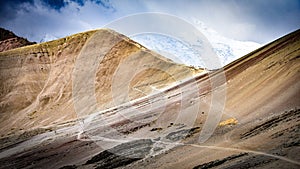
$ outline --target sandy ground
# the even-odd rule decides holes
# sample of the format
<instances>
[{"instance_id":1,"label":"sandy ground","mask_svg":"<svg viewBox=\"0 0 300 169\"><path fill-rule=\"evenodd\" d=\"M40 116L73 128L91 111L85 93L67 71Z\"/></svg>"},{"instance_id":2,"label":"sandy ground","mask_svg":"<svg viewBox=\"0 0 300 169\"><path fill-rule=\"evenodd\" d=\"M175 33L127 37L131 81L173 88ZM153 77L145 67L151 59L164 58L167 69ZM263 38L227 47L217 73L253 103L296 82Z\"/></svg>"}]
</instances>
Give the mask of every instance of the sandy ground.
<instances>
[{"instance_id":1,"label":"sandy ground","mask_svg":"<svg viewBox=\"0 0 300 169\"><path fill-rule=\"evenodd\" d=\"M1 168L296 168L300 167L299 145L300 133L300 49L300 30L272 43L224 67L224 69L207 72L203 72L174 84L169 81L170 86L154 90L144 89L145 94L136 99L112 107L74 120L61 120L56 123L47 125L41 125L4 136L0 140L1 144L0 157ZM138 79L134 83L140 85L148 81ZM163 79L171 79L162 74ZM209 130L216 128L210 135ZM218 125L222 120L224 125ZM223 74L226 78L224 82Z\"/></svg>"}]
</instances>

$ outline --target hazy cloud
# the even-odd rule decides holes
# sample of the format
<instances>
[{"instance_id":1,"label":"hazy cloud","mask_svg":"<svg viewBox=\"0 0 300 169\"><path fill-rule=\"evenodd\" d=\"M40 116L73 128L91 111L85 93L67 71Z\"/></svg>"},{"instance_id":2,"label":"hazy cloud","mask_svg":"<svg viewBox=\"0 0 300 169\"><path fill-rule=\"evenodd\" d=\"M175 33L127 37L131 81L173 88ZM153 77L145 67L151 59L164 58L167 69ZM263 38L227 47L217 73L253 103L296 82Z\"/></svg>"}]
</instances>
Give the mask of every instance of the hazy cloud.
<instances>
[{"instance_id":1,"label":"hazy cloud","mask_svg":"<svg viewBox=\"0 0 300 169\"><path fill-rule=\"evenodd\" d=\"M9 0L11 1L0 2L0 11L1 17L0 22L0 26L12 30L18 35L23 36L34 41L40 41L45 34L50 34L57 37L61 37L75 33L89 30L99 28L117 18L132 14L144 12L161 12L171 14L185 19L192 23L194 18L202 21L207 25L225 36L236 39L253 41L265 43L300 28L300 1L294 0L266 0L262 1L258 0L246 0L242 1L232 0L223 1L217 0L213 1L197 0L167 0L163 1L157 0L148 1L138 0L40 0ZM158 23L148 23L152 25Z\"/></svg>"}]
</instances>

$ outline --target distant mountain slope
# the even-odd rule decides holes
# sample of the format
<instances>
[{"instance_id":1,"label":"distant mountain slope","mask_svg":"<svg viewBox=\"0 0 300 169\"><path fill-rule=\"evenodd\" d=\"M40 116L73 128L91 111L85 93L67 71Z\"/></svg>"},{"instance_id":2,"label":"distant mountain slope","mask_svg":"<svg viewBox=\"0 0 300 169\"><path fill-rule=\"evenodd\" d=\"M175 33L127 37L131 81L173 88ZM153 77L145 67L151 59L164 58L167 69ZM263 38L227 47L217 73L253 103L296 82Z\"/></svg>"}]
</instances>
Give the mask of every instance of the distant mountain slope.
<instances>
[{"instance_id":1,"label":"distant mountain slope","mask_svg":"<svg viewBox=\"0 0 300 169\"><path fill-rule=\"evenodd\" d=\"M105 109L124 102L141 97L154 91L151 86L159 89L175 82L175 78L179 80L192 76L195 72L200 72L203 70L177 64L161 56L146 49L123 35L113 31L105 29L95 31L91 31L77 34L64 38L49 42L34 45L7 51L0 53L0 112L1 114L0 133L4 133L10 130L10 128L30 128L76 118L77 116L74 109L72 85L79 83L86 84L88 79L83 79L89 76L85 74L81 77L78 77L77 82L73 82L75 63L79 64L76 68L81 68L86 71L90 69L87 63L94 62L93 57L101 60L95 76L91 78L95 81L95 95L99 104L99 109ZM146 68L138 73L133 79L129 79L128 74L136 69L138 65ZM81 62L76 62L80 54L84 54L87 53ZM88 45L86 44L92 36L96 44ZM80 53L84 46L87 45L85 53ZM113 84L118 86L116 90L112 93ZM123 72L115 73L122 68L128 73ZM94 110L87 110L91 114ZM113 95L118 98L113 100ZM151 65L156 66L151 69Z\"/></svg>"},{"instance_id":2,"label":"distant mountain slope","mask_svg":"<svg viewBox=\"0 0 300 169\"><path fill-rule=\"evenodd\" d=\"M298 169L300 165L300 73L300 29L258 49L227 65L222 69L196 74L189 80L173 85L169 88L159 88L160 85L173 83L171 77L157 70L141 71L131 80L129 74L130 70L139 69L139 65L150 63L168 68L171 74L178 74L181 78L193 76L194 69L173 63L159 55L148 53L142 46L111 30L102 30L82 33L59 40L0 53L1 111L0 132L0 168L83 168L87 169L102 168L142 168L146 169L161 168L261 168L265 169L274 168ZM134 100L132 104L123 104L82 117L68 117L74 114L73 103L88 96L90 74L79 78L77 83L71 85L71 72L82 71L95 61L89 57L103 57L95 78L96 96L100 104L110 105L109 91L105 90L111 86L111 75L118 71L116 63L129 63L115 81L121 90L114 88L118 97L128 90L133 99L140 97L138 91L130 91L135 87L143 93L145 97ZM202 143L198 141L209 115L214 115L221 112L222 118L209 139ZM72 97L71 88L81 81L86 86L81 86L83 95ZM217 81L217 85L211 86L212 77L218 77L224 73L227 81ZM215 101L221 91L226 93L225 105ZM122 41L112 48L108 48L113 39ZM90 104L86 102L81 106L90 112ZM74 61L78 59L82 59L78 67L74 68ZM101 53L106 49L110 50L104 57ZM151 93L150 88L156 88L156 94ZM131 81L131 85L126 85L126 79ZM139 54L133 58L128 55ZM83 54L87 57L79 58ZM136 108L142 112L135 112Z\"/></svg>"},{"instance_id":3,"label":"distant mountain slope","mask_svg":"<svg viewBox=\"0 0 300 169\"><path fill-rule=\"evenodd\" d=\"M205 67L204 63L200 61L203 60L197 55L193 49L182 42L171 37L163 35L150 33L146 34L141 34L133 36L132 39L138 42L146 47L159 53L177 62L198 67ZM198 20L194 19L194 24L199 31L203 33L210 42L216 53L219 57L221 65L225 66L227 64L245 55L262 46L262 45L254 42L240 41L232 39L222 36L215 31L209 28L204 24Z\"/></svg>"},{"instance_id":4,"label":"distant mountain slope","mask_svg":"<svg viewBox=\"0 0 300 169\"><path fill-rule=\"evenodd\" d=\"M1 41L12 38L16 37L16 36L13 32L6 30L2 28L0 28L0 41Z\"/></svg>"},{"instance_id":5,"label":"distant mountain slope","mask_svg":"<svg viewBox=\"0 0 300 169\"><path fill-rule=\"evenodd\" d=\"M222 85L215 88L214 90L226 90L226 102L223 108L223 119L210 139L203 143L198 142L200 132L174 144L181 145L153 157L150 155L137 162L134 162L122 168L192 168L196 169L205 168L261 168L265 169L274 168L282 168L287 169L300 167L300 158L299 154L300 144L300 54L300 30L297 30L258 49L224 66L223 70L215 71L213 74L217 76L224 71L227 81ZM198 126L202 129L206 118L205 114L219 105L211 102L211 96L217 97L209 90L202 90L210 77L205 76L195 77L200 87L199 94L199 102L201 106L198 111L204 113L197 116L194 126ZM175 120L166 118L173 115L173 111L167 111L163 119L148 128L135 133L143 132L143 136L148 134L150 129L156 129L157 126L162 126L158 133L169 132L177 137L182 130L173 130L171 133L168 125ZM195 96L191 95L190 97L184 97L180 100L194 101ZM158 142L168 138L157 134L155 138L163 137ZM193 135L195 128L191 128L191 135ZM104 163L93 163L100 166ZM170 104L170 109L175 107ZM126 148L126 143L122 145ZM100 153L97 155L102 155L105 153ZM106 164L114 165L107 162ZM227 86L222 89L222 86ZM89 158L92 160L96 158Z\"/></svg>"},{"instance_id":6,"label":"distant mountain slope","mask_svg":"<svg viewBox=\"0 0 300 169\"><path fill-rule=\"evenodd\" d=\"M0 52L9 50L14 49L16 48L25 46L35 44L35 42L31 42L24 38L16 36L13 32L6 30L2 28L0 28Z\"/></svg>"},{"instance_id":7,"label":"distant mountain slope","mask_svg":"<svg viewBox=\"0 0 300 169\"><path fill-rule=\"evenodd\" d=\"M45 42L53 41L54 40L58 39L58 38L50 34L45 34L41 40L40 39L40 43Z\"/></svg>"}]
</instances>

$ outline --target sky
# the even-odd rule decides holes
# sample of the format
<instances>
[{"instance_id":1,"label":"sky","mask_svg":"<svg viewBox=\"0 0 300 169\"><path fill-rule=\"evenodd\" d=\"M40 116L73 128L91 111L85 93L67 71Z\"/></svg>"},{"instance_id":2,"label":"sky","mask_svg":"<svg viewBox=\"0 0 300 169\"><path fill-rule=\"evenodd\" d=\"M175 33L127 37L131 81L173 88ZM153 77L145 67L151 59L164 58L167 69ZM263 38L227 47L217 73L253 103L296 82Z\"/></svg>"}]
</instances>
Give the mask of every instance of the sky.
<instances>
[{"instance_id":1,"label":"sky","mask_svg":"<svg viewBox=\"0 0 300 169\"><path fill-rule=\"evenodd\" d=\"M25 37L29 40L38 42L45 37L45 35L59 38L76 33L100 28L109 23L121 17L144 12L159 12L176 16L186 20L192 24L195 19L201 21L208 27L214 30L225 37L243 41L251 41L264 44L300 28L300 0L228 0L224 1L218 0L85 0L11 0L3 1L0 1L0 27L10 30L19 36ZM155 22L147 24L160 24Z\"/></svg>"}]
</instances>

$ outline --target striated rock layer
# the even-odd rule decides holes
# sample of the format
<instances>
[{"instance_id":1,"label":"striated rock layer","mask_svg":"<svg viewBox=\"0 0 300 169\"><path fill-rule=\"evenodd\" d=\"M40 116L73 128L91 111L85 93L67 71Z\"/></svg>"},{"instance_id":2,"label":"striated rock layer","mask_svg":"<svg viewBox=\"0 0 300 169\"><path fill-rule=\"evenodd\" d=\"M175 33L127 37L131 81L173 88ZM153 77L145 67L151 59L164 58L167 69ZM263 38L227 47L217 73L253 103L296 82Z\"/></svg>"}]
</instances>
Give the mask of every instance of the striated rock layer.
<instances>
[{"instance_id":1,"label":"striated rock layer","mask_svg":"<svg viewBox=\"0 0 300 169\"><path fill-rule=\"evenodd\" d=\"M207 72L176 64L148 50L127 38L111 30L98 30L79 34L55 41L17 49L0 53L1 91L1 109L0 168L150 168L284 168L299 168L300 118L300 30L283 37L227 65L222 69ZM222 117L209 139L199 143L199 137L205 128L206 123L210 118L211 109L218 110ZM223 97L215 93L225 93L225 101L224 108L221 102L214 102L215 98ZM226 81L216 79L214 85L211 84L214 78L224 74ZM82 111L78 120L75 108ZM93 97L97 103L97 108L92 104ZM96 59L95 66L89 57ZM148 69L141 69L140 65L144 66ZM212 119L217 118L218 112Z\"/></svg>"},{"instance_id":2,"label":"striated rock layer","mask_svg":"<svg viewBox=\"0 0 300 169\"><path fill-rule=\"evenodd\" d=\"M0 28L0 52L1 52L25 46L35 44L35 42L31 42L24 38L16 36L15 34L9 31L2 28Z\"/></svg>"},{"instance_id":3,"label":"striated rock layer","mask_svg":"<svg viewBox=\"0 0 300 169\"><path fill-rule=\"evenodd\" d=\"M162 88L176 81L191 76L196 72L200 72L203 70L176 64L155 53L151 52L135 42L122 35L110 30L103 29L78 34L54 41L38 44L0 53L0 86L1 94L0 99L1 115L0 132L2 135L9 132L13 132L61 122L68 120L77 118L74 108L73 101L72 85L82 84L86 85L86 81L81 77L77 77L76 82L73 81L76 74L74 69L75 65L85 71L92 68L86 66L89 61L94 62L92 55L97 55L94 59L98 59L99 63L97 63L93 79L95 91L94 93L98 103L99 111L146 95L152 92L152 87ZM140 71L136 72L136 76L133 76L130 83L126 83L128 74L124 70L130 72L137 65L144 65L144 69ZM86 47L85 52L92 54L85 57L81 57L78 61L78 57L84 45L87 44L90 37L97 38L93 43ZM112 100L113 96L118 97L124 93L128 93L128 99L122 100ZM102 52L107 46L111 46L107 51ZM116 86L112 94L112 83ZM92 113L92 110L86 110L87 114ZM121 67L123 72L116 71Z\"/></svg>"}]
</instances>

